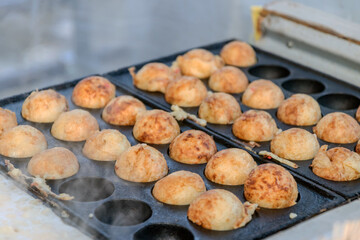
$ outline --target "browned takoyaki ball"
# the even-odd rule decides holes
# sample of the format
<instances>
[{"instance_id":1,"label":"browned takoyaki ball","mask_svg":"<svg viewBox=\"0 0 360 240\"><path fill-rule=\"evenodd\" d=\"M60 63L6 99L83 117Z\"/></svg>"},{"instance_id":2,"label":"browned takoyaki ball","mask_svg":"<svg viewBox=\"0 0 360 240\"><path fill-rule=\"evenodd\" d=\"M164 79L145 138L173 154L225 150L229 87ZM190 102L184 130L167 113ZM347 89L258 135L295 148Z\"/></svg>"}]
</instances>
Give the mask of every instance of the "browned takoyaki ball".
<instances>
[{"instance_id":1,"label":"browned takoyaki ball","mask_svg":"<svg viewBox=\"0 0 360 240\"><path fill-rule=\"evenodd\" d=\"M201 104L199 108L199 112L198 113L200 118L205 119L207 122L217 124L229 124L233 123L235 119L239 117L241 113L241 109L239 104L233 96L229 94L225 93L217 92L219 93L209 93Z\"/></svg>"},{"instance_id":2,"label":"browned takoyaki ball","mask_svg":"<svg viewBox=\"0 0 360 240\"><path fill-rule=\"evenodd\" d=\"M318 176L325 179L335 181L348 181L355 180L360 178L360 155L345 148L341 147L336 147L328 150L328 145L322 145L318 153L315 157L311 165L313 173Z\"/></svg>"},{"instance_id":3,"label":"browned takoyaki ball","mask_svg":"<svg viewBox=\"0 0 360 240\"><path fill-rule=\"evenodd\" d=\"M272 139L271 144L271 151L278 156L286 159L293 160L308 160L313 158L317 153L319 149L319 144L316 135L309 132L303 129L299 128L291 128L278 134Z\"/></svg>"},{"instance_id":4,"label":"browned takoyaki ball","mask_svg":"<svg viewBox=\"0 0 360 240\"><path fill-rule=\"evenodd\" d=\"M102 113L102 117L105 122L115 125L126 126L130 126L135 124L137 115L142 113L146 111L146 107L141 101L136 98L127 95L123 95L113 99L107 104Z\"/></svg>"},{"instance_id":5,"label":"browned takoyaki ball","mask_svg":"<svg viewBox=\"0 0 360 240\"><path fill-rule=\"evenodd\" d=\"M61 113L59 117L55 121L52 126L51 130L51 134L56 138L65 141L83 141L85 140L94 133L99 130L99 126L96 119L88 112L84 110L79 109L75 109L70 111Z\"/></svg>"},{"instance_id":6,"label":"browned takoyaki ball","mask_svg":"<svg viewBox=\"0 0 360 240\"><path fill-rule=\"evenodd\" d=\"M358 122L354 118L349 115L345 113L339 112L334 112L326 115L321 119L313 129L313 130L317 137L327 142L344 144L349 143L354 143L360 139L360 126Z\"/></svg>"},{"instance_id":7,"label":"browned takoyaki ball","mask_svg":"<svg viewBox=\"0 0 360 240\"><path fill-rule=\"evenodd\" d=\"M252 158L250 154L243 150L235 148L230 148L218 152L212 156L206 166L205 171L205 176L211 181L219 184L228 185L242 185L245 181L250 173L257 165L253 158Z\"/></svg>"},{"instance_id":8,"label":"browned takoyaki ball","mask_svg":"<svg viewBox=\"0 0 360 240\"><path fill-rule=\"evenodd\" d=\"M359 155L360 153L360 140L359 140L356 146L355 150Z\"/></svg>"},{"instance_id":9,"label":"browned takoyaki ball","mask_svg":"<svg viewBox=\"0 0 360 240\"><path fill-rule=\"evenodd\" d=\"M45 137L42 132L35 128L31 126L25 125L21 125L8 129L0 135L0 154L1 154L7 157L18 158L22 158L31 157L47 148L47 142Z\"/></svg>"},{"instance_id":10,"label":"browned takoyaki ball","mask_svg":"<svg viewBox=\"0 0 360 240\"><path fill-rule=\"evenodd\" d=\"M103 77L97 76L92 76L84 79L77 83L73 91L72 96L72 100L74 104L81 107L93 109L102 108L113 98L115 97L115 93L116 89L114 85L110 81Z\"/></svg>"},{"instance_id":11,"label":"browned takoyaki ball","mask_svg":"<svg viewBox=\"0 0 360 240\"><path fill-rule=\"evenodd\" d=\"M360 106L359 106L356 112L356 119L359 123L360 121Z\"/></svg>"},{"instance_id":12,"label":"browned takoyaki ball","mask_svg":"<svg viewBox=\"0 0 360 240\"><path fill-rule=\"evenodd\" d=\"M294 94L289 98L282 102L279 107L277 112L277 116L279 120L285 123L290 125L301 126L308 126L316 124L321 118L321 111L320 107L318 103L315 99L308 95L304 94Z\"/></svg>"},{"instance_id":13,"label":"browned takoyaki ball","mask_svg":"<svg viewBox=\"0 0 360 240\"><path fill-rule=\"evenodd\" d=\"M253 48L248 44L244 42L240 41L232 41L224 46L221 51L220 55L226 64L241 67L247 67L253 65L257 62L256 58L256 54Z\"/></svg>"},{"instance_id":14,"label":"browned takoyaki ball","mask_svg":"<svg viewBox=\"0 0 360 240\"><path fill-rule=\"evenodd\" d=\"M133 84L138 88L146 91L155 92L160 92L165 93L168 83L176 79L180 74L180 73L173 69L162 63L152 62L154 63L149 63L145 65L136 73L134 67L129 68L129 71L133 79Z\"/></svg>"},{"instance_id":15,"label":"browned takoyaki ball","mask_svg":"<svg viewBox=\"0 0 360 240\"><path fill-rule=\"evenodd\" d=\"M58 117L61 113L66 111L69 109L67 100L64 96L51 89L47 90L35 91L30 94L25 100L22 106L22 116L27 120L34 122L47 123L54 122Z\"/></svg>"},{"instance_id":16,"label":"browned takoyaki ball","mask_svg":"<svg viewBox=\"0 0 360 240\"><path fill-rule=\"evenodd\" d=\"M200 175L187 171L182 170L172 173L156 182L152 191L154 197L159 201L167 204L176 205L186 205L190 204L193 200L201 194L206 191L205 185Z\"/></svg>"},{"instance_id":17,"label":"browned takoyaki ball","mask_svg":"<svg viewBox=\"0 0 360 240\"><path fill-rule=\"evenodd\" d=\"M246 202L243 204L234 194L229 191L221 189L214 189L207 191L196 198L190 204L187 215L190 221L206 229L221 231L233 230L244 226L251 221L253 214L257 208L257 204L253 204Z\"/></svg>"},{"instance_id":18,"label":"browned takoyaki ball","mask_svg":"<svg viewBox=\"0 0 360 240\"><path fill-rule=\"evenodd\" d=\"M13 112L7 109L1 108L0 106L0 135L6 130L14 127L17 126L17 121L16 114Z\"/></svg>"},{"instance_id":19,"label":"browned takoyaki ball","mask_svg":"<svg viewBox=\"0 0 360 240\"><path fill-rule=\"evenodd\" d=\"M96 132L87 138L82 151L85 156L90 159L100 161L115 161L120 155L123 152L131 146L126 136L121 133L117 130L113 129L106 129L101 131Z\"/></svg>"},{"instance_id":20,"label":"browned takoyaki ball","mask_svg":"<svg viewBox=\"0 0 360 240\"><path fill-rule=\"evenodd\" d=\"M275 135L279 130L274 119L272 118L270 114L264 111L258 110L249 110L241 114L235 121L233 125L232 130L233 134L240 139L248 141L255 141L257 142L270 141Z\"/></svg>"},{"instance_id":21,"label":"browned takoyaki ball","mask_svg":"<svg viewBox=\"0 0 360 240\"><path fill-rule=\"evenodd\" d=\"M281 89L277 85L272 82L268 80L261 79L252 82L249 84L242 97L242 102L247 106L252 108L261 109L272 109L276 108L281 104L284 99L284 95Z\"/></svg>"},{"instance_id":22,"label":"browned takoyaki ball","mask_svg":"<svg viewBox=\"0 0 360 240\"><path fill-rule=\"evenodd\" d=\"M138 144L131 147L124 151L118 158L115 165L115 171L118 176L123 179L128 181L137 182L152 182L157 180L163 177L168 173L168 169L166 161L164 157L161 152L154 148L145 144Z\"/></svg>"},{"instance_id":23,"label":"browned takoyaki ball","mask_svg":"<svg viewBox=\"0 0 360 240\"><path fill-rule=\"evenodd\" d=\"M75 155L69 150L65 148L61 147L56 147L54 148L45 150L37 154L30 159L27 169L30 174L34 176L38 176L45 179L62 179L67 178L76 174L79 170L79 164L77 159Z\"/></svg>"},{"instance_id":24,"label":"browned takoyaki ball","mask_svg":"<svg viewBox=\"0 0 360 240\"><path fill-rule=\"evenodd\" d=\"M278 209L290 207L296 204L296 202L298 195L297 183L291 174L284 168L276 164L269 163L260 165L251 172L244 185L244 195L246 199L250 202L258 204L260 207L272 209Z\"/></svg>"},{"instance_id":25,"label":"browned takoyaki ball","mask_svg":"<svg viewBox=\"0 0 360 240\"><path fill-rule=\"evenodd\" d=\"M182 163L191 164L199 164L206 163L217 150L216 145L212 137L202 131L196 130L187 130L175 138L171 143L169 147L169 151L170 157L174 160Z\"/></svg>"},{"instance_id":26,"label":"browned takoyaki ball","mask_svg":"<svg viewBox=\"0 0 360 240\"><path fill-rule=\"evenodd\" d=\"M164 111L160 110L150 110L138 116L135 124L133 130L133 134L135 138L139 141L152 144L166 144L171 142L176 136L180 134L180 129L178 124L176 120L168 113Z\"/></svg>"},{"instance_id":27,"label":"browned takoyaki ball","mask_svg":"<svg viewBox=\"0 0 360 240\"><path fill-rule=\"evenodd\" d=\"M226 66L214 72L211 76L209 80L209 86L212 90L220 92L233 93L240 93L244 91L247 87L249 83L247 78L245 74L238 68L230 66Z\"/></svg>"},{"instance_id":28,"label":"browned takoyaki ball","mask_svg":"<svg viewBox=\"0 0 360 240\"><path fill-rule=\"evenodd\" d=\"M183 75L196 77L202 79L210 77L211 74L222 67L224 64L222 59L218 56L214 56L210 51L203 49L194 49L189 51L183 55L177 57L176 61Z\"/></svg>"},{"instance_id":29,"label":"browned takoyaki ball","mask_svg":"<svg viewBox=\"0 0 360 240\"><path fill-rule=\"evenodd\" d=\"M165 99L168 103L179 106L184 107L192 107L199 106L207 94L207 90L205 85L202 81L195 77L187 76L183 76L169 83L166 89L165 95Z\"/></svg>"}]
</instances>

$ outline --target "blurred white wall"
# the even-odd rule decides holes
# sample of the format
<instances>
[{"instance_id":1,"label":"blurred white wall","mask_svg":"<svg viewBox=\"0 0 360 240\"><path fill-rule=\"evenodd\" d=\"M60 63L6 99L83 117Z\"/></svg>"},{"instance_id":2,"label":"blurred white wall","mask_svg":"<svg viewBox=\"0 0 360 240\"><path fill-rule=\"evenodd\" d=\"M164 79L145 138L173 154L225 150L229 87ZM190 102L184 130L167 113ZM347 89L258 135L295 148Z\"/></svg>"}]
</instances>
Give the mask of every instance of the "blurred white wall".
<instances>
[{"instance_id":1,"label":"blurred white wall","mask_svg":"<svg viewBox=\"0 0 360 240\"><path fill-rule=\"evenodd\" d=\"M187 0L119 0L110 0L104 1L86 0L0 0L0 98L70 80L93 73L101 73L186 49L231 38L239 38L247 41L251 40L252 27L250 12L250 5L262 5L270 1L266 0L253 1L249 0L199 0L195 1ZM301 0L300 3L323 10L354 22L360 23L360 1L354 0L335 0L323 1Z\"/></svg>"}]
</instances>

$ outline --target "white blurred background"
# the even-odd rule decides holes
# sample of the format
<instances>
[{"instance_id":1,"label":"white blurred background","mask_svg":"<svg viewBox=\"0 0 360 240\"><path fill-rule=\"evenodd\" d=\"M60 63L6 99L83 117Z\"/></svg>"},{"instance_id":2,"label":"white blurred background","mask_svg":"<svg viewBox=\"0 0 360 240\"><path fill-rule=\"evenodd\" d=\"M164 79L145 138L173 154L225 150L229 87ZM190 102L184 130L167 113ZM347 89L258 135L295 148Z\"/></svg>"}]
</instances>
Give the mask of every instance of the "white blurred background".
<instances>
[{"instance_id":1,"label":"white blurred background","mask_svg":"<svg viewBox=\"0 0 360 240\"><path fill-rule=\"evenodd\" d=\"M262 5L271 1L265 0L254 1L248 0L150 0L108 0L104 1L85 0L0 0L0 98L71 80L94 73L102 73L190 48L232 38L238 38L247 41L251 41L252 29L250 10L250 5ZM360 0L334 0L324 1L302 0L297 2L337 15L353 22L360 23Z\"/></svg>"}]
</instances>

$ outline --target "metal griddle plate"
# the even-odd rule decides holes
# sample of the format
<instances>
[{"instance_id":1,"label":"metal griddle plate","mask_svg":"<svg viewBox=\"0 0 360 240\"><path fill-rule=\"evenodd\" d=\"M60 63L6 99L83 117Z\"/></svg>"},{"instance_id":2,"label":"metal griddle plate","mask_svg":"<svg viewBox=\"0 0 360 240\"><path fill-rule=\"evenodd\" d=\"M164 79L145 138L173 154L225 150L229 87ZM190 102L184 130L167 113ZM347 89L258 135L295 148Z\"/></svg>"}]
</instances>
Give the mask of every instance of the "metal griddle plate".
<instances>
[{"instance_id":1,"label":"metal griddle plate","mask_svg":"<svg viewBox=\"0 0 360 240\"><path fill-rule=\"evenodd\" d=\"M323 116L329 113L339 111L347 113L351 116L355 117L356 110L360 104L360 88L305 67L256 48L255 49L258 61L254 66L246 68L240 68L246 75L250 82L262 78L271 80L281 88L286 98L290 97L293 93L305 93L310 95L319 102ZM283 166L343 196L348 199L358 198L360 194L360 179L349 182L336 182L323 179L315 175L309 167L312 161L312 160L305 161L295 161L299 166L298 170L284 165ZM163 109L169 110L171 105L166 102L163 94L147 92L140 90L133 86L131 77L128 73L127 69L123 68L105 75L119 86L125 88L143 100L155 102ZM215 134L233 142L240 147L241 145L237 143L237 139L232 133L232 125L224 125L208 124L206 128ZM283 130L296 127L282 123L276 116L277 109L266 110L275 119L277 126ZM206 49L218 55L222 47L231 40L201 47ZM319 139L320 146L325 144L329 145L329 149L335 147L341 146L354 151L356 143L350 144L339 144L329 143ZM185 51L170 56L150 61L151 62L160 62L170 65L175 60L177 56L185 53ZM241 105L242 112L252 109L241 103L242 94L232 94ZM270 151L270 142L263 142L260 147L253 148L257 152L264 150ZM198 107L192 108L183 108L188 112L197 115ZM135 66L138 71L147 62ZM299 127L312 132L312 126L307 127ZM200 127L195 123L188 121L192 125Z\"/></svg>"},{"instance_id":2,"label":"metal griddle plate","mask_svg":"<svg viewBox=\"0 0 360 240\"><path fill-rule=\"evenodd\" d=\"M50 133L51 124L32 123L23 119L20 113L23 101L30 93L27 93L6 99L0 101L0 106L11 110L16 113L19 124L27 124L35 127L43 132L48 142L48 148L58 146L67 148L74 152L80 163L80 170L76 175L64 180L47 181L55 193L66 192L75 195L75 200L66 202L54 200L60 207L68 212L70 216L67 220L80 229L98 239L260 239L300 222L324 211L344 203L346 199L310 181L292 172L297 182L300 196L297 205L286 209L274 210L260 209L256 211L251 222L244 227L236 230L223 232L206 230L190 222L187 218L187 206L174 206L163 204L154 199L151 193L154 183L134 183L122 180L115 175L114 168L114 162L103 162L93 161L85 158L81 152L84 142L66 142L55 139ZM170 159L168 155L168 144L164 145L152 145L163 153L167 161L170 173L180 170L187 170L197 173L203 178L207 189L222 188L233 192L244 203L243 186L223 186L210 182L204 175L205 164L197 165L188 165L179 163ZM102 110L90 110L91 114L98 120L101 129L114 128L125 134L132 145L138 144L132 134L132 127L118 127L107 124L102 120L101 115ZM70 109L78 108L71 101L71 93L78 80L61 85L51 87L68 98ZM218 150L237 146L230 141L220 139L214 135ZM10 159L12 163L26 173L26 168L29 158L24 159ZM187 123L180 123L182 132L194 127ZM130 93L118 87L117 96ZM148 109L156 108L156 104L145 102ZM292 212L298 214L296 218L290 219L288 215ZM260 158L254 158L259 165L265 162ZM5 158L1 156L1 164L3 164ZM127 74L119 77L128 79Z\"/></svg>"}]
</instances>

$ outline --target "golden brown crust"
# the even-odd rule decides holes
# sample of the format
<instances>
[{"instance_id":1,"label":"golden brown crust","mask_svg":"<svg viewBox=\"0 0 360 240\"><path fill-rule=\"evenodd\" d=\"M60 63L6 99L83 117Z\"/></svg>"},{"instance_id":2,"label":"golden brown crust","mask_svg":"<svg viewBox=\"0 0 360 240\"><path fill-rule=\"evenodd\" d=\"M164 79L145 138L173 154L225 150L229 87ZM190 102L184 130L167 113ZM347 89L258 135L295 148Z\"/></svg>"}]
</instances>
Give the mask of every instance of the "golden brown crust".
<instances>
[{"instance_id":1,"label":"golden brown crust","mask_svg":"<svg viewBox=\"0 0 360 240\"><path fill-rule=\"evenodd\" d=\"M359 140L356 146L355 150L359 155L360 153L360 140Z\"/></svg>"},{"instance_id":2,"label":"golden brown crust","mask_svg":"<svg viewBox=\"0 0 360 240\"><path fill-rule=\"evenodd\" d=\"M168 170L167 164L165 159L161 152L154 148L145 144L138 144L131 147L126 150L120 155L115 164L115 171L118 176L123 179L128 181L137 182L152 182L157 180L163 177L167 174Z\"/></svg>"},{"instance_id":3,"label":"golden brown crust","mask_svg":"<svg viewBox=\"0 0 360 240\"><path fill-rule=\"evenodd\" d=\"M255 210L257 206L256 204L245 203L244 206L241 202L234 194L226 190L218 189L214 189L205 192L198 197L190 204L187 215L190 221L206 229L222 231L231 230L239 228L245 226L251 219L251 217Z\"/></svg>"},{"instance_id":4,"label":"golden brown crust","mask_svg":"<svg viewBox=\"0 0 360 240\"><path fill-rule=\"evenodd\" d=\"M304 94L294 94L289 98L282 102L279 107L277 112L277 116L279 120L285 123L290 125L301 126L308 126L316 124L321 118L321 110L319 105L315 99L308 95Z\"/></svg>"},{"instance_id":5,"label":"golden brown crust","mask_svg":"<svg viewBox=\"0 0 360 240\"><path fill-rule=\"evenodd\" d=\"M176 79L180 74L174 71L166 65L162 63L152 62L154 63L149 63L145 65L136 73L134 67L128 69L133 79L133 84L138 88L146 91L155 92L159 91L160 92L165 93L168 83Z\"/></svg>"},{"instance_id":6,"label":"golden brown crust","mask_svg":"<svg viewBox=\"0 0 360 240\"><path fill-rule=\"evenodd\" d=\"M92 76L84 79L78 82L74 88L72 95L72 100L74 104L81 107L93 109L102 108L113 98L115 97L115 93L116 89L114 85L110 81L105 78L98 76Z\"/></svg>"},{"instance_id":7,"label":"golden brown crust","mask_svg":"<svg viewBox=\"0 0 360 240\"><path fill-rule=\"evenodd\" d=\"M205 133L201 131L197 130L187 130L175 138L171 143L169 149L170 157L174 160L182 163L191 164L199 164L206 163L217 150L216 145L212 137Z\"/></svg>"},{"instance_id":8,"label":"golden brown crust","mask_svg":"<svg viewBox=\"0 0 360 240\"><path fill-rule=\"evenodd\" d=\"M275 84L269 80L260 79L252 82L249 84L242 97L242 102L247 106L252 108L263 109L272 109L276 108L281 104L284 99L284 95L281 89Z\"/></svg>"},{"instance_id":9,"label":"golden brown crust","mask_svg":"<svg viewBox=\"0 0 360 240\"><path fill-rule=\"evenodd\" d=\"M296 202L298 195L297 183L291 174L284 168L275 164L269 163L260 165L251 172L248 178L245 183L244 188L244 195L247 200L253 203L257 203L261 207L266 208L277 209L290 207L296 204Z\"/></svg>"},{"instance_id":10,"label":"golden brown crust","mask_svg":"<svg viewBox=\"0 0 360 240\"><path fill-rule=\"evenodd\" d=\"M211 76L209 80L209 86L212 90L220 92L231 93L240 93L244 91L247 87L249 83L247 78L245 74L239 69L235 67L230 66L226 66L214 72Z\"/></svg>"},{"instance_id":11,"label":"golden brown crust","mask_svg":"<svg viewBox=\"0 0 360 240\"><path fill-rule=\"evenodd\" d=\"M360 106L359 106L356 112L356 119L359 123L360 121Z\"/></svg>"},{"instance_id":12,"label":"golden brown crust","mask_svg":"<svg viewBox=\"0 0 360 240\"><path fill-rule=\"evenodd\" d=\"M235 121L232 128L233 134L240 139L248 141L254 141L258 142L269 141L273 138L278 131L275 120L271 116L270 114L264 111L256 110L248 110L241 115Z\"/></svg>"},{"instance_id":13,"label":"golden brown crust","mask_svg":"<svg viewBox=\"0 0 360 240\"><path fill-rule=\"evenodd\" d=\"M115 161L120 155L120 154L131 146L125 135L124 135L117 130L113 129L106 129L99 132L96 132L88 138L85 143L82 151L84 155L88 158L93 160L104 161Z\"/></svg>"},{"instance_id":14,"label":"golden brown crust","mask_svg":"<svg viewBox=\"0 0 360 240\"><path fill-rule=\"evenodd\" d=\"M141 101L136 98L127 95L123 95L113 99L107 104L102 113L102 117L105 122L115 125L126 126L130 126L135 124L137 115L142 113L146 111L146 107Z\"/></svg>"},{"instance_id":15,"label":"golden brown crust","mask_svg":"<svg viewBox=\"0 0 360 240\"><path fill-rule=\"evenodd\" d=\"M206 191L205 185L202 179L198 174L187 171L182 170L172 173L156 182L152 191L154 197L159 201L167 204L176 205L186 205L190 204L193 200L201 194Z\"/></svg>"},{"instance_id":16,"label":"golden brown crust","mask_svg":"<svg viewBox=\"0 0 360 240\"><path fill-rule=\"evenodd\" d=\"M319 149L319 144L317 140L316 135L309 132L303 129L297 128L292 128L287 130L280 133L273 138L271 142L271 152L282 158L293 160L308 160L314 158L317 153Z\"/></svg>"},{"instance_id":17,"label":"golden brown crust","mask_svg":"<svg viewBox=\"0 0 360 240\"><path fill-rule=\"evenodd\" d=\"M252 158L250 154L243 150L235 148L230 148L218 152L212 156L206 166L205 171L205 176L211 181L219 184L228 185L241 185L245 183L245 181L250 173L257 165L253 158Z\"/></svg>"},{"instance_id":18,"label":"golden brown crust","mask_svg":"<svg viewBox=\"0 0 360 240\"><path fill-rule=\"evenodd\" d=\"M69 177L75 175L79 170L79 164L77 159L75 155L69 150L65 148L59 147L54 147L56 148L48 149L37 154L31 158L28 164L27 169L31 175L40 177L46 179L61 179Z\"/></svg>"},{"instance_id":19,"label":"golden brown crust","mask_svg":"<svg viewBox=\"0 0 360 240\"><path fill-rule=\"evenodd\" d=\"M176 60L180 68L183 75L196 77L202 79L210 77L211 74L220 68L224 65L223 60L219 57L213 55L210 51L203 49L194 49L189 51L182 56L178 56Z\"/></svg>"},{"instance_id":20,"label":"golden brown crust","mask_svg":"<svg viewBox=\"0 0 360 240\"><path fill-rule=\"evenodd\" d=\"M233 96L229 94L225 93L217 92L219 93L211 93L207 95L207 96L201 104L199 108L199 112L198 113L200 118L205 119L207 122L217 124L229 124L233 123L235 119L239 117L241 113L241 109L239 104Z\"/></svg>"},{"instance_id":21,"label":"golden brown crust","mask_svg":"<svg viewBox=\"0 0 360 240\"><path fill-rule=\"evenodd\" d=\"M0 135L6 130L7 130L16 126L17 126L17 121L16 114L13 112L7 109L1 108L0 106Z\"/></svg>"},{"instance_id":22,"label":"golden brown crust","mask_svg":"<svg viewBox=\"0 0 360 240\"><path fill-rule=\"evenodd\" d=\"M197 78L189 76L183 76L169 83L166 89L165 95L165 99L168 103L176 105L183 107L192 107L199 106L207 94L207 90L205 85L202 81Z\"/></svg>"},{"instance_id":23,"label":"golden brown crust","mask_svg":"<svg viewBox=\"0 0 360 240\"><path fill-rule=\"evenodd\" d=\"M325 179L335 181L350 181L355 180L360 178L360 155L345 148L341 147L337 147L327 150L328 146L327 145L323 145L314 159L311 165L313 173L318 176Z\"/></svg>"},{"instance_id":24,"label":"golden brown crust","mask_svg":"<svg viewBox=\"0 0 360 240\"><path fill-rule=\"evenodd\" d=\"M69 109L67 100L64 96L51 89L40 91L33 91L25 100L22 106L22 116L27 120L34 122L47 123L54 122L58 117L61 113L66 111Z\"/></svg>"},{"instance_id":25,"label":"golden brown crust","mask_svg":"<svg viewBox=\"0 0 360 240\"><path fill-rule=\"evenodd\" d=\"M138 116L135 124L133 130L133 134L135 138L139 141L152 144L166 144L171 142L176 136L180 134L180 129L178 124L176 120L168 113L164 111L155 109L157 110L151 110L147 111L141 115Z\"/></svg>"},{"instance_id":26,"label":"golden brown crust","mask_svg":"<svg viewBox=\"0 0 360 240\"><path fill-rule=\"evenodd\" d=\"M317 137L327 142L344 144L349 143L354 143L360 139L360 126L354 118L349 115L345 113L339 112L334 112L328 114L323 117L313 129L313 130Z\"/></svg>"},{"instance_id":27,"label":"golden brown crust","mask_svg":"<svg viewBox=\"0 0 360 240\"><path fill-rule=\"evenodd\" d=\"M232 41L224 46L221 51L220 54L221 58L223 59L226 64L231 65L242 67L247 67L253 65L257 62L256 58L256 54L253 48L248 44L244 42L238 41Z\"/></svg>"},{"instance_id":28,"label":"golden brown crust","mask_svg":"<svg viewBox=\"0 0 360 240\"><path fill-rule=\"evenodd\" d=\"M24 158L31 157L47 148L47 142L45 137L40 131L33 127L26 125L21 125L14 127L4 131L2 135L0 135L0 154L8 157L17 158Z\"/></svg>"},{"instance_id":29,"label":"golden brown crust","mask_svg":"<svg viewBox=\"0 0 360 240\"><path fill-rule=\"evenodd\" d=\"M51 134L56 138L60 140L67 141L84 141L95 132L99 130L99 126L96 119L88 112L84 110L79 109L75 109L68 112L63 112L55 121L52 126L51 130Z\"/></svg>"}]
</instances>

